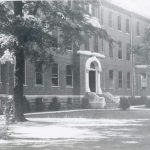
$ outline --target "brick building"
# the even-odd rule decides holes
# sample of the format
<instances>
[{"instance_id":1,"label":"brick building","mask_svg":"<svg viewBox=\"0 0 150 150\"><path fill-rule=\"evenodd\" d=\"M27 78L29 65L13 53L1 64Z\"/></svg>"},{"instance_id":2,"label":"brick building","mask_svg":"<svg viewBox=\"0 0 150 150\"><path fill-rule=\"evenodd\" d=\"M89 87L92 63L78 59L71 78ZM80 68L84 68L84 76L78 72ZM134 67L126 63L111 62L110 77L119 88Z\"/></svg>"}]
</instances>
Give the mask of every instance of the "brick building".
<instances>
[{"instance_id":1,"label":"brick building","mask_svg":"<svg viewBox=\"0 0 150 150\"><path fill-rule=\"evenodd\" d=\"M78 104L81 97L87 92L94 92L98 94L101 94L105 92L108 92L114 95L122 95L126 96L137 95L141 95L138 82L139 82L134 70L135 60L131 52L132 48L137 44L142 42L142 37L143 37L145 28L150 24L150 20L146 18L135 13L131 12L104 0L99 0L97 4L93 4L87 1L83 6L101 25L114 40L114 42L101 39L96 36L90 38L87 36L85 36L85 43L81 45L80 49L76 51L74 50L70 50L64 55L55 55L54 58L55 62L48 70L44 71L42 64L33 65L26 59L25 66L24 93L29 100L33 100L38 97L44 98L45 102L56 96L59 97L63 102L68 98L72 98L74 103ZM0 95L13 94L12 88L14 83L13 70L13 66L7 63L0 66L1 75L0 76ZM73 1L69 1L70 8L74 5Z\"/></svg>"}]
</instances>

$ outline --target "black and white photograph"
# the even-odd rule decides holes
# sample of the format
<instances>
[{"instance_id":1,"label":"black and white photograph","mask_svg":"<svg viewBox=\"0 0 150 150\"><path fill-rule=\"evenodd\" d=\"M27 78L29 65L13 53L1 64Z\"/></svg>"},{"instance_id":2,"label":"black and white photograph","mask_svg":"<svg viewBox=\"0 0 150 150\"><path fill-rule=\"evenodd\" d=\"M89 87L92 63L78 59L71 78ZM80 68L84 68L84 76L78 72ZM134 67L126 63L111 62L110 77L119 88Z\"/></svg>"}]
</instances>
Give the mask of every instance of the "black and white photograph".
<instances>
[{"instance_id":1,"label":"black and white photograph","mask_svg":"<svg viewBox=\"0 0 150 150\"><path fill-rule=\"evenodd\" d=\"M150 0L15 0L0 0L0 150L149 150L150 144Z\"/></svg>"}]
</instances>

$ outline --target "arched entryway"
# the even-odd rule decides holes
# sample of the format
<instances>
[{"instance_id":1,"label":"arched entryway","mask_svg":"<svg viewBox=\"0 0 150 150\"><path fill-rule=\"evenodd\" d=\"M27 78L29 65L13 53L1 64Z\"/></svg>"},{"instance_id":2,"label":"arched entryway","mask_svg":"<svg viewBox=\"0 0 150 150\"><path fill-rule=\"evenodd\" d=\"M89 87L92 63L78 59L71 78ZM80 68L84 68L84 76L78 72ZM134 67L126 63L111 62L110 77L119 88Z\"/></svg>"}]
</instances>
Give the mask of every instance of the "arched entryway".
<instances>
[{"instance_id":1,"label":"arched entryway","mask_svg":"<svg viewBox=\"0 0 150 150\"><path fill-rule=\"evenodd\" d=\"M89 58L86 63L85 68L86 69L85 74L85 82L86 92L94 92L98 94L102 94L100 83L100 72L102 71L100 61L94 56L90 58Z\"/></svg>"}]
</instances>

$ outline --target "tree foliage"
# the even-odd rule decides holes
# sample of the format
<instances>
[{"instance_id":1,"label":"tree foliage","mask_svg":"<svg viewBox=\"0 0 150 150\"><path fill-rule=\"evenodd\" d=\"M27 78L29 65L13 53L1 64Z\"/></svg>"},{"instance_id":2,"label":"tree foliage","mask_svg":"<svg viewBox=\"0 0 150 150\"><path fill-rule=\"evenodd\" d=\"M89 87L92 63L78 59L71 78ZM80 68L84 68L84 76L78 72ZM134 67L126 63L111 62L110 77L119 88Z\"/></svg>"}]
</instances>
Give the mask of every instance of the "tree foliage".
<instances>
[{"instance_id":1,"label":"tree foliage","mask_svg":"<svg viewBox=\"0 0 150 150\"><path fill-rule=\"evenodd\" d=\"M14 52L15 48L14 42L23 48L26 56L30 57L32 61L41 60L46 60L47 62L51 61L52 57L51 56L53 52L64 53L71 43L75 43L79 45L84 41L83 35L84 31L90 35L97 34L101 37L107 37L107 33L104 30L96 28L89 23L84 15L85 11L81 7L80 5L76 5L76 9L72 9L66 5L65 5L63 1L25 1L22 5L22 15L15 16L13 11L12 2L6 2L0 3L0 14L1 12L0 21L0 38L1 52L2 54L2 50L10 49L9 50Z\"/></svg>"},{"instance_id":2,"label":"tree foliage","mask_svg":"<svg viewBox=\"0 0 150 150\"><path fill-rule=\"evenodd\" d=\"M141 62L139 63L146 64L150 64L150 28L146 28L145 31L144 37L143 38L143 42L141 44L137 45L135 45L134 50L134 52L137 56L137 60Z\"/></svg>"}]
</instances>

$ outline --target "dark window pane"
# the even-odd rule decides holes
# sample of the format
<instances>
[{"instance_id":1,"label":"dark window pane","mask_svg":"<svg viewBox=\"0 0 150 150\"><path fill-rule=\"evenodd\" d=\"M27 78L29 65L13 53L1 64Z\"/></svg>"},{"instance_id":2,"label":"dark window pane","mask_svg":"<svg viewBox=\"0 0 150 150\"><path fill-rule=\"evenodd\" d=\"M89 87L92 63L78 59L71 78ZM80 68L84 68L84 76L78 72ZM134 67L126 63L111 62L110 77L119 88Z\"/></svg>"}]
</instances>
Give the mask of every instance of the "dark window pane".
<instances>
[{"instance_id":1,"label":"dark window pane","mask_svg":"<svg viewBox=\"0 0 150 150\"><path fill-rule=\"evenodd\" d=\"M113 58L113 44L110 40L109 43L109 57Z\"/></svg>"},{"instance_id":2,"label":"dark window pane","mask_svg":"<svg viewBox=\"0 0 150 150\"><path fill-rule=\"evenodd\" d=\"M119 88L122 88L122 73L123 72L119 71Z\"/></svg>"},{"instance_id":3,"label":"dark window pane","mask_svg":"<svg viewBox=\"0 0 150 150\"><path fill-rule=\"evenodd\" d=\"M36 84L43 84L43 72L42 63L40 62L36 62L35 67L35 74L36 80Z\"/></svg>"},{"instance_id":4,"label":"dark window pane","mask_svg":"<svg viewBox=\"0 0 150 150\"><path fill-rule=\"evenodd\" d=\"M130 88L130 72L127 72L127 88Z\"/></svg>"},{"instance_id":5,"label":"dark window pane","mask_svg":"<svg viewBox=\"0 0 150 150\"><path fill-rule=\"evenodd\" d=\"M67 84L66 82L67 86L72 86L72 76L68 76L66 80Z\"/></svg>"},{"instance_id":6,"label":"dark window pane","mask_svg":"<svg viewBox=\"0 0 150 150\"><path fill-rule=\"evenodd\" d=\"M40 73L36 72L36 84L43 84L43 78L42 73Z\"/></svg>"},{"instance_id":7,"label":"dark window pane","mask_svg":"<svg viewBox=\"0 0 150 150\"><path fill-rule=\"evenodd\" d=\"M58 84L58 64L53 64L52 67L52 86L58 86L59 82Z\"/></svg>"},{"instance_id":8,"label":"dark window pane","mask_svg":"<svg viewBox=\"0 0 150 150\"><path fill-rule=\"evenodd\" d=\"M66 68L66 85L68 86L72 86L73 85L72 80L72 75L73 77L72 72L72 66L71 65L67 65Z\"/></svg>"}]
</instances>

